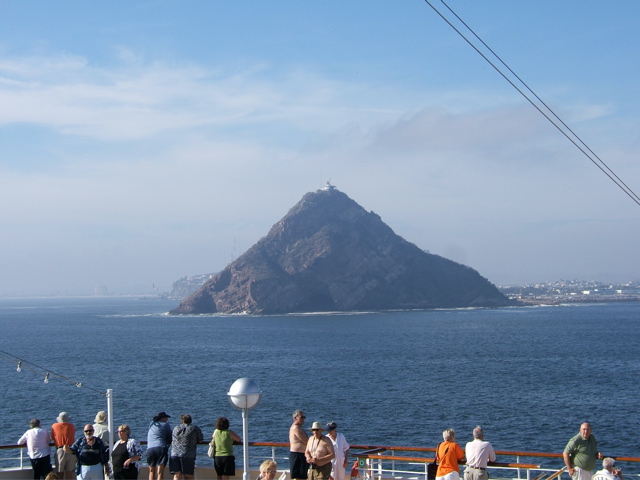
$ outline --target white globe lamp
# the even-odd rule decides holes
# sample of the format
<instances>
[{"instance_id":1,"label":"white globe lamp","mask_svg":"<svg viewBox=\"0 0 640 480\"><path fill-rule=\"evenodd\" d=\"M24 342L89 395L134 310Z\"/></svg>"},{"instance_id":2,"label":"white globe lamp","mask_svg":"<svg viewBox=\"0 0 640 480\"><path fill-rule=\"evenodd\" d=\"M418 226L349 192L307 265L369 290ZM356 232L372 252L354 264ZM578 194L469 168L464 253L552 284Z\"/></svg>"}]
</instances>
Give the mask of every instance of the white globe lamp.
<instances>
[{"instance_id":1,"label":"white globe lamp","mask_svg":"<svg viewBox=\"0 0 640 480\"><path fill-rule=\"evenodd\" d=\"M230 403L236 408L242 411L243 427L243 462L244 466L243 475L243 480L250 480L249 467L248 442L248 411L256 407L260 400L262 395L259 387L256 382L248 378L240 378L233 383L229 390L228 395Z\"/></svg>"}]
</instances>

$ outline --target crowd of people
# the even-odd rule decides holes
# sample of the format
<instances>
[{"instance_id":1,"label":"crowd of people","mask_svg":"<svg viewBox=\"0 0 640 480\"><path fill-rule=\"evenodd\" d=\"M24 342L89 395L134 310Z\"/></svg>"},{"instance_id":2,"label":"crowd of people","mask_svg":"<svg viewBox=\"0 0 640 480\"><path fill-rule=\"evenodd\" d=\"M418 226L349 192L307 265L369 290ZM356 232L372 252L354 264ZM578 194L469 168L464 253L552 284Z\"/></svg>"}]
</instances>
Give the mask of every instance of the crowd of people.
<instances>
[{"instance_id":1,"label":"crowd of people","mask_svg":"<svg viewBox=\"0 0 640 480\"><path fill-rule=\"evenodd\" d=\"M37 419L30 420L30 427L19 440L17 444L26 444L35 479L58 480L102 480L107 476L116 479L137 479L143 454L140 442L131 437L131 430L127 424L120 425L117 430L118 439L109 455L109 434L106 411L97 412L93 424L84 425L82 437L75 439L75 429L67 412L60 413L49 434ZM334 421L323 426L320 422L313 422L309 436L303 428L306 417L301 409L292 413L293 422L289 430L289 463L291 480L344 480L349 458L350 446ZM179 425L172 429L169 424L170 415L163 411L154 416L148 428L146 458L149 469L149 480L162 480L167 463L174 480L190 480L194 478L197 447L203 440L203 433L188 414L182 414ZM487 467L497 459L492 444L485 440L483 428L478 426L473 429L473 440L467 443L464 450L456 441L455 431L449 428L443 432L443 441L437 446L435 458L437 465L436 480L460 480L460 465L465 464L464 480L488 480ZM570 439L562 454L566 469L572 480L624 480L621 469L615 467L615 459L605 456L599 451L589 423L585 422L580 427L579 433ZM218 480L227 480L235 475L235 460L232 445L243 440L229 428L229 419L220 416L211 437L209 454L213 459ZM273 459L261 463L259 480L274 480L277 466ZM52 468L50 450L52 444L55 448L54 463ZM602 460L602 469L594 473L597 460Z\"/></svg>"},{"instance_id":2,"label":"crowd of people","mask_svg":"<svg viewBox=\"0 0 640 480\"><path fill-rule=\"evenodd\" d=\"M131 437L131 428L125 424L119 426L117 430L118 439L113 446L113 451L109 454L109 434L106 412L102 411L97 414L93 424L84 425L83 436L75 439L75 429L67 412L61 412L51 429L51 434L42 428L39 419L31 419L29 430L19 439L18 444L26 444L33 471L34 479L59 480L102 480L106 477L117 479L137 479L143 454L140 442ZM152 420L148 428L146 458L149 468L149 480L161 480L167 463L174 480L194 479L197 445L203 442L202 430L192 423L192 418L188 413L181 416L179 425L172 429L167 420L171 417L165 412L159 412ZM226 470L227 478L236 474L234 462L224 461L224 457L229 455L233 458L233 449L221 440L219 450L222 460L215 458L219 480L224 478L222 470L218 471L219 461L230 467L233 471ZM213 443L219 428L231 433L231 442L241 440L235 433L228 431L229 421L222 416L213 435ZM56 448L52 466L50 451L52 445ZM219 427L226 424L226 428Z\"/></svg>"},{"instance_id":3,"label":"crowd of people","mask_svg":"<svg viewBox=\"0 0 640 480\"><path fill-rule=\"evenodd\" d=\"M295 410L292 415L293 421L289 433L290 454L289 459L291 480L344 480L345 472L348 462L350 447L342 433L337 432L337 424L333 422L327 423L325 429L320 422L313 422L310 430L313 434L309 437L302 427L306 418L302 410ZM328 435L322 433L326 430Z\"/></svg>"},{"instance_id":4,"label":"crowd of people","mask_svg":"<svg viewBox=\"0 0 640 480\"><path fill-rule=\"evenodd\" d=\"M438 466L435 480L460 480L460 464L465 464L464 480L488 480L487 466L496 460L496 454L490 442L484 440L484 433L482 427L478 426L473 429L473 440L467 443L464 452L455 439L455 433L454 429L448 429L443 432L443 441L436 449L436 462ZM596 438L591 433L591 425L587 421L580 426L579 433L570 439L562 454L566 469L572 480L624 480L621 469L615 467L615 460L610 457L606 457L598 451ZM602 469L594 473L598 459L602 460Z\"/></svg>"}]
</instances>

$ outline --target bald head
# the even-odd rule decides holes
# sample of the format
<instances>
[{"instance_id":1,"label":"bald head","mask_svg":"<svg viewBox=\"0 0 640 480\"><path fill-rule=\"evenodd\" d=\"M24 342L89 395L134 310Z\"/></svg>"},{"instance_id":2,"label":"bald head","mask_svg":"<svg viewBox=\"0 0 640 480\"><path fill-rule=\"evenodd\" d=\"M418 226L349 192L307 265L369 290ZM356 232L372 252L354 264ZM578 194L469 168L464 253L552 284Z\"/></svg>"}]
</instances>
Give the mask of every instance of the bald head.
<instances>
[{"instance_id":1,"label":"bald head","mask_svg":"<svg viewBox=\"0 0 640 480\"><path fill-rule=\"evenodd\" d=\"M591 432L591 425L587 422L582 423L580 429L580 434L586 439L590 438Z\"/></svg>"}]
</instances>

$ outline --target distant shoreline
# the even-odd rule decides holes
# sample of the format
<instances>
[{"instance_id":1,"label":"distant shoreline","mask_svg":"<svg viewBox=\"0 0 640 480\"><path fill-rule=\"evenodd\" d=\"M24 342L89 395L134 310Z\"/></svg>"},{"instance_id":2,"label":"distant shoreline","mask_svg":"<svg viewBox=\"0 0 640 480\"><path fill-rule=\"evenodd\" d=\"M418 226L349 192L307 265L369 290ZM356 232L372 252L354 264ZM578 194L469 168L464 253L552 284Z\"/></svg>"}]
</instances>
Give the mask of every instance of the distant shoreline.
<instances>
[{"instance_id":1,"label":"distant shoreline","mask_svg":"<svg viewBox=\"0 0 640 480\"><path fill-rule=\"evenodd\" d=\"M585 304L602 303L636 302L640 302L640 296L626 296L622 297L616 296L571 296L549 297L540 296L536 298L512 298L525 306L530 305L557 305L571 303L581 303Z\"/></svg>"}]
</instances>

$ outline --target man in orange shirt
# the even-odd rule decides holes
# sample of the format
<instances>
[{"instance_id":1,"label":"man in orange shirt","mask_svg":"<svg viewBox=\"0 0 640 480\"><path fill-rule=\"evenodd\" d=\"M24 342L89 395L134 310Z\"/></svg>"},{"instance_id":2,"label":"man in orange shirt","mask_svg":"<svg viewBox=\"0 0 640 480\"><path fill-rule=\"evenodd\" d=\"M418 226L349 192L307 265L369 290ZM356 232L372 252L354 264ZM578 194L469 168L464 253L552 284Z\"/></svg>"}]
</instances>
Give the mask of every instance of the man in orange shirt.
<instances>
[{"instance_id":1,"label":"man in orange shirt","mask_svg":"<svg viewBox=\"0 0 640 480\"><path fill-rule=\"evenodd\" d=\"M57 419L57 423L53 424L51 428L51 437L56 447L55 464L58 474L64 479L73 480L75 476L75 470L77 461L77 457L71 453L67 453L64 448L73 445L75 441L75 428L73 424L69 423L69 417L67 412L61 412Z\"/></svg>"}]
</instances>

